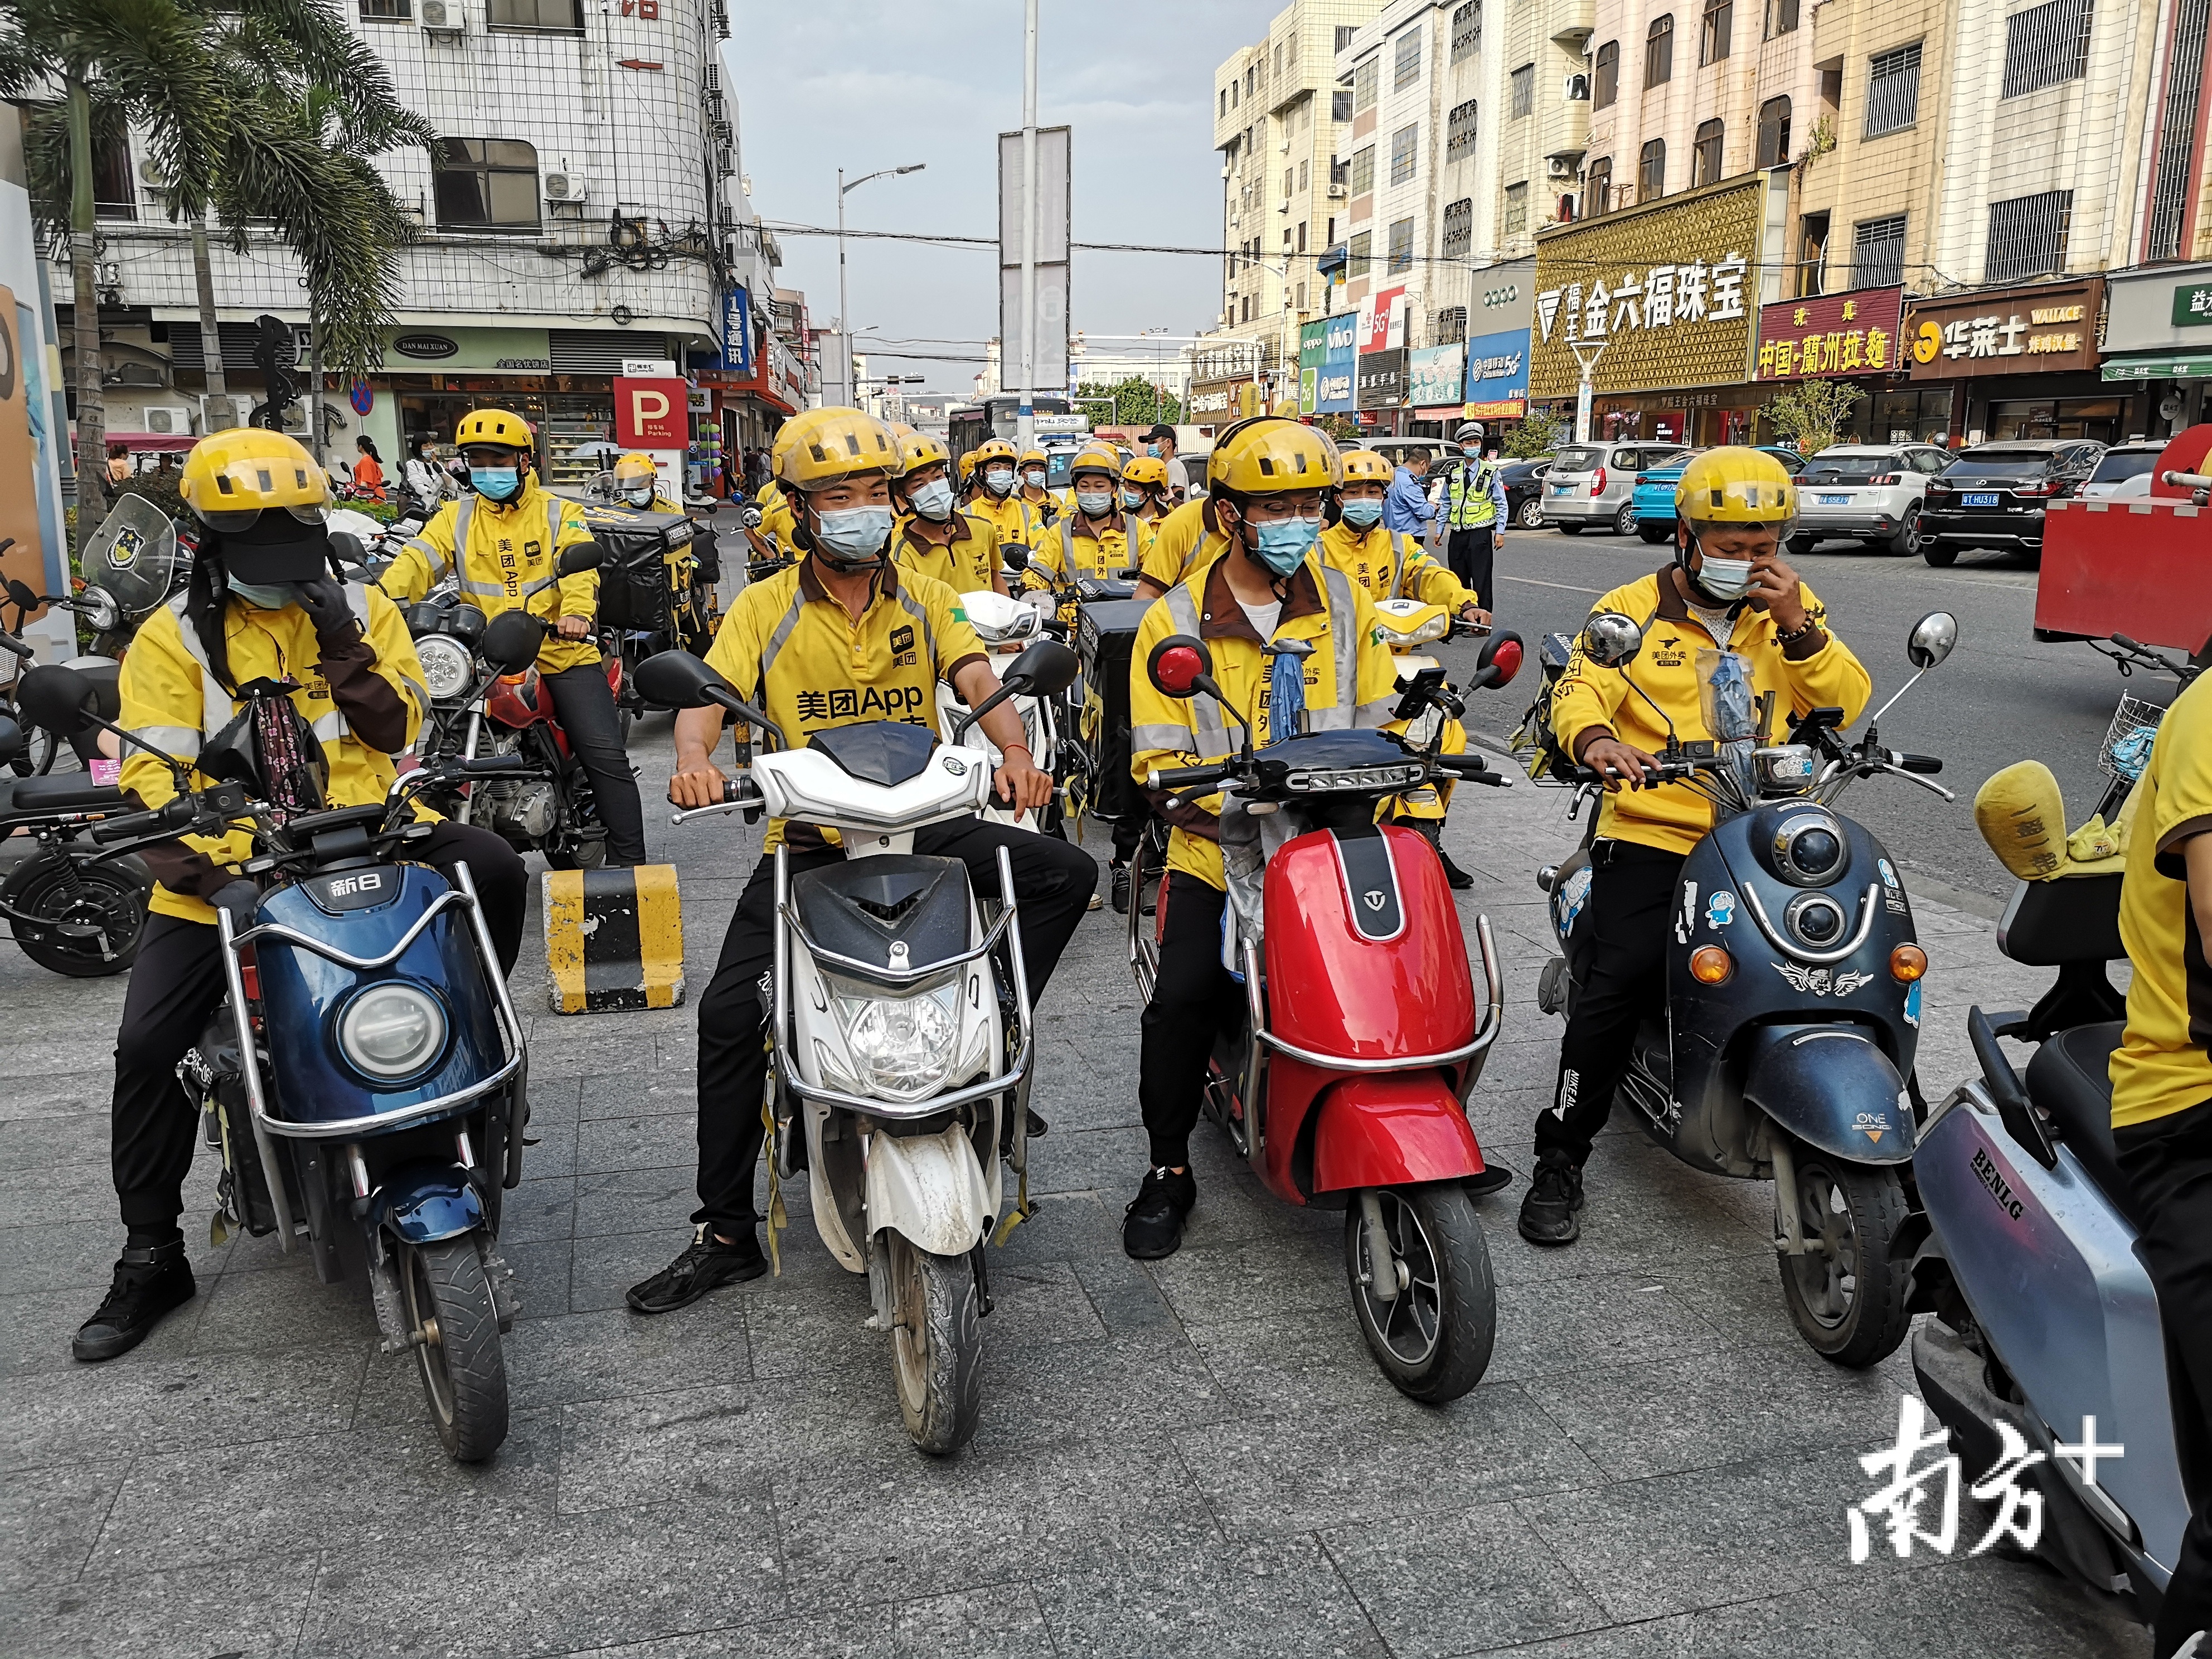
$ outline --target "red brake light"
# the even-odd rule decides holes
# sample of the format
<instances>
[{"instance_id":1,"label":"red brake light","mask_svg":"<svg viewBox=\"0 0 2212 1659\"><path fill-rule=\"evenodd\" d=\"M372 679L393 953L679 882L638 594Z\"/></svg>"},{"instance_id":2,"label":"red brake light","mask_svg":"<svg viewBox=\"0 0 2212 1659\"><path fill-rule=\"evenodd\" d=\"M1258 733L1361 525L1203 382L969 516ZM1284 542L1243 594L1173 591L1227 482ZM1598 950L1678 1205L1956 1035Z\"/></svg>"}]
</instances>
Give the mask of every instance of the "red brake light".
<instances>
[{"instance_id":1,"label":"red brake light","mask_svg":"<svg viewBox=\"0 0 2212 1659\"><path fill-rule=\"evenodd\" d=\"M1595 471L1590 491L1592 497L1602 496L1607 485L1607 472L1603 466L1600 466Z\"/></svg>"},{"instance_id":2,"label":"red brake light","mask_svg":"<svg viewBox=\"0 0 2212 1659\"><path fill-rule=\"evenodd\" d=\"M1876 475L1870 480L1871 483L1877 486L1893 485L1902 482L1901 475L1893 472Z\"/></svg>"}]
</instances>

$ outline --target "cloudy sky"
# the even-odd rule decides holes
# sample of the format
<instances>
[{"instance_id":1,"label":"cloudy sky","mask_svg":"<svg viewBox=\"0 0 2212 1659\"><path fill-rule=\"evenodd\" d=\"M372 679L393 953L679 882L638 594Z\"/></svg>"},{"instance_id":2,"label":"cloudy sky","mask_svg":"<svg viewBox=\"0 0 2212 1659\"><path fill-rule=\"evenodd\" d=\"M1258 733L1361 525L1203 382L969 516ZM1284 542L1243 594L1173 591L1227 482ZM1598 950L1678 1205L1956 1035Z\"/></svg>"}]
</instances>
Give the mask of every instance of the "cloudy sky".
<instances>
[{"instance_id":1,"label":"cloudy sky","mask_svg":"<svg viewBox=\"0 0 2212 1659\"><path fill-rule=\"evenodd\" d=\"M995 135L1021 125L1024 9L1020 0L808 0L799 4L738 0L725 52L738 100L744 167L765 222L834 227L838 167L851 176L920 161L925 172L866 184L846 200L850 228L993 236L996 220ZM1039 125L1072 126L1075 240L1219 246L1221 184L1212 132L1212 70L1233 49L1261 40L1280 0L1120 0L1109 6L1045 0L1040 8ZM994 252L848 239L853 325L886 343L868 352L877 373L925 373L927 390L967 392L985 341L998 331ZM1219 261L1193 257L1077 252L1072 277L1072 327L1098 336L1158 329L1188 336L1210 325L1218 306ZM837 309L835 240L784 234L782 282L805 291L812 321L826 325Z\"/></svg>"}]
</instances>

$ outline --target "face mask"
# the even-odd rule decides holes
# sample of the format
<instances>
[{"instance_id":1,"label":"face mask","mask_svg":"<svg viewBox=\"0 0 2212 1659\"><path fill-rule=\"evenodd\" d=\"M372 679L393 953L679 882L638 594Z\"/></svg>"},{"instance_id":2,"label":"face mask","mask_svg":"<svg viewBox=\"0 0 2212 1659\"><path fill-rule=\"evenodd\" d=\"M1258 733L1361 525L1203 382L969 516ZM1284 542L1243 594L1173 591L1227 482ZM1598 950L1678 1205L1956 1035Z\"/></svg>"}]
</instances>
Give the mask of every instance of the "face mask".
<instances>
[{"instance_id":1,"label":"face mask","mask_svg":"<svg viewBox=\"0 0 2212 1659\"><path fill-rule=\"evenodd\" d=\"M1162 450L1160 445L1157 443L1148 443L1146 447L1146 453L1148 457L1156 459L1162 458Z\"/></svg>"},{"instance_id":2,"label":"face mask","mask_svg":"<svg viewBox=\"0 0 2212 1659\"><path fill-rule=\"evenodd\" d=\"M1294 574L1315 544L1319 532L1319 520L1303 517L1253 526L1256 541L1256 556L1261 562L1279 579Z\"/></svg>"},{"instance_id":3,"label":"face mask","mask_svg":"<svg viewBox=\"0 0 2212 1659\"><path fill-rule=\"evenodd\" d=\"M1717 602L1730 603L1741 597L1748 585L1753 562L1750 559L1724 560L1705 554L1701 556L1700 567L1691 580L1700 591Z\"/></svg>"},{"instance_id":4,"label":"face mask","mask_svg":"<svg viewBox=\"0 0 2212 1659\"><path fill-rule=\"evenodd\" d=\"M1094 516L1103 515L1109 511L1112 503L1112 495L1108 491L1078 492L1076 499L1079 507L1084 514Z\"/></svg>"},{"instance_id":5,"label":"face mask","mask_svg":"<svg viewBox=\"0 0 2212 1659\"><path fill-rule=\"evenodd\" d=\"M623 498L629 504L641 508L650 506L653 497L653 492L651 485L623 491Z\"/></svg>"},{"instance_id":6,"label":"face mask","mask_svg":"<svg viewBox=\"0 0 2212 1659\"><path fill-rule=\"evenodd\" d=\"M1480 460L1482 453L1480 446L1467 446L1462 447L1462 453L1464 458L1472 460Z\"/></svg>"},{"instance_id":7,"label":"face mask","mask_svg":"<svg viewBox=\"0 0 2212 1659\"><path fill-rule=\"evenodd\" d=\"M931 481L915 490L911 501L915 511L921 515L933 520L943 521L950 517L953 501L953 490L948 480L940 478Z\"/></svg>"},{"instance_id":8,"label":"face mask","mask_svg":"<svg viewBox=\"0 0 2212 1659\"><path fill-rule=\"evenodd\" d=\"M494 501L505 501L517 495L520 488L520 474L518 468L472 468L468 472L471 487L480 495Z\"/></svg>"},{"instance_id":9,"label":"face mask","mask_svg":"<svg viewBox=\"0 0 2212 1659\"><path fill-rule=\"evenodd\" d=\"M881 556L891 533L893 517L889 507L866 507L821 513L812 536L817 547L835 567L854 568L876 562Z\"/></svg>"},{"instance_id":10,"label":"face mask","mask_svg":"<svg viewBox=\"0 0 2212 1659\"><path fill-rule=\"evenodd\" d=\"M994 495L1005 496L1012 488L1013 476L1012 469L994 468L987 470L984 475L985 486Z\"/></svg>"},{"instance_id":11,"label":"face mask","mask_svg":"<svg viewBox=\"0 0 2212 1659\"><path fill-rule=\"evenodd\" d=\"M1346 522L1360 530L1370 529L1381 520L1383 504L1381 501L1370 499L1356 499L1342 501L1341 514Z\"/></svg>"},{"instance_id":12,"label":"face mask","mask_svg":"<svg viewBox=\"0 0 2212 1659\"><path fill-rule=\"evenodd\" d=\"M1046 481L1046 473L1041 470L1030 470L1024 472L1024 476L1025 483L1032 488L1042 488Z\"/></svg>"},{"instance_id":13,"label":"face mask","mask_svg":"<svg viewBox=\"0 0 2212 1659\"><path fill-rule=\"evenodd\" d=\"M256 606L267 611L279 611L293 602L299 585L295 583L248 584L226 574L225 583L230 592Z\"/></svg>"},{"instance_id":14,"label":"face mask","mask_svg":"<svg viewBox=\"0 0 2212 1659\"><path fill-rule=\"evenodd\" d=\"M1125 488L1121 493L1122 501L1125 507L1132 510L1139 509L1144 505L1145 498L1144 492L1139 489Z\"/></svg>"}]
</instances>

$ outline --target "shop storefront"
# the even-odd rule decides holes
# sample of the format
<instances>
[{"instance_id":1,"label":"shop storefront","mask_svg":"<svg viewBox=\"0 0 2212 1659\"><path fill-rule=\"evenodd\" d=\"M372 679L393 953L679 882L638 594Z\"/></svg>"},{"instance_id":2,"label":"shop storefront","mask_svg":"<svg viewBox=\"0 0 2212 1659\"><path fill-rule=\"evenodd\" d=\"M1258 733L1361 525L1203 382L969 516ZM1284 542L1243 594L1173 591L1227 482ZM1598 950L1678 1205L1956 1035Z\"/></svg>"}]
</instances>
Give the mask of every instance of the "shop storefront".
<instances>
[{"instance_id":1,"label":"shop storefront","mask_svg":"<svg viewBox=\"0 0 2212 1659\"><path fill-rule=\"evenodd\" d=\"M2014 439L2081 438L2117 442L2130 430L2130 395L2119 386L2107 385L2100 370L2099 334L2106 279L2098 276L1914 301L1907 304L1903 319L1910 386L1915 392L1947 392L1950 398L1948 437L1954 445Z\"/></svg>"},{"instance_id":2,"label":"shop storefront","mask_svg":"<svg viewBox=\"0 0 2212 1659\"><path fill-rule=\"evenodd\" d=\"M1462 418L1486 422L1517 421L1528 413L1528 331L1525 328L1483 335L1468 341L1465 399L1461 412Z\"/></svg>"},{"instance_id":3,"label":"shop storefront","mask_svg":"<svg viewBox=\"0 0 2212 1659\"><path fill-rule=\"evenodd\" d=\"M1194 423L1217 427L1259 411L1261 394L1256 378L1247 376L1193 382L1186 406L1188 421Z\"/></svg>"},{"instance_id":4,"label":"shop storefront","mask_svg":"<svg viewBox=\"0 0 2212 1659\"><path fill-rule=\"evenodd\" d=\"M1346 312L1324 319L1324 352L1316 386L1316 412L1322 414L1352 414L1356 409L1356 372L1358 313Z\"/></svg>"},{"instance_id":5,"label":"shop storefront","mask_svg":"<svg viewBox=\"0 0 2212 1659\"><path fill-rule=\"evenodd\" d=\"M2128 396L2131 403L2125 428L2130 435L2168 436L2204 418L2206 381L2212 379L2212 264L2169 265L2107 277L2107 314L2100 374L2106 387Z\"/></svg>"},{"instance_id":6,"label":"shop storefront","mask_svg":"<svg viewBox=\"0 0 2212 1659\"><path fill-rule=\"evenodd\" d=\"M1449 344L1418 349L1409 352L1407 400L1413 408L1410 435L1447 436L1463 416L1467 346L1460 342Z\"/></svg>"},{"instance_id":7,"label":"shop storefront","mask_svg":"<svg viewBox=\"0 0 2212 1659\"><path fill-rule=\"evenodd\" d=\"M1848 380L1861 394L1838 429L1840 436L1853 442L1944 442L1950 428L1951 395L1947 386L1915 390L1910 384L1903 327L1903 289L1886 286L1784 301L1762 307L1754 369L1755 383L1766 392L1811 378ZM1763 418L1753 428L1753 441L1778 442L1778 436Z\"/></svg>"},{"instance_id":8,"label":"shop storefront","mask_svg":"<svg viewBox=\"0 0 2212 1659\"><path fill-rule=\"evenodd\" d=\"M1355 394L1362 432L1399 436L1407 387L1407 353L1402 348L1364 352L1358 356Z\"/></svg>"}]
</instances>

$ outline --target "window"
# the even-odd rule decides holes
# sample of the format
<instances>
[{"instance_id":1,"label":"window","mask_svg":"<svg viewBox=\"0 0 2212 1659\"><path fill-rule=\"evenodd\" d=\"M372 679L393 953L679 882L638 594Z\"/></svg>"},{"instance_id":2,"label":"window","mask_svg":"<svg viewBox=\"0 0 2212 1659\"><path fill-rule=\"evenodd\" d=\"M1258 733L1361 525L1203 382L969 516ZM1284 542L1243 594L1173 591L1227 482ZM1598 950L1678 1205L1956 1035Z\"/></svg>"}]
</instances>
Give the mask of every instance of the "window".
<instances>
[{"instance_id":1,"label":"window","mask_svg":"<svg viewBox=\"0 0 2212 1659\"><path fill-rule=\"evenodd\" d=\"M94 191L96 216L100 219L132 220L137 217L130 144L126 134L118 130L96 137L94 158Z\"/></svg>"},{"instance_id":2,"label":"window","mask_svg":"<svg viewBox=\"0 0 2212 1659\"><path fill-rule=\"evenodd\" d=\"M1298 164L1297 173L1297 191L1303 194L1309 187L1310 179L1310 161L1302 160Z\"/></svg>"},{"instance_id":3,"label":"window","mask_svg":"<svg viewBox=\"0 0 2212 1659\"><path fill-rule=\"evenodd\" d=\"M1482 0L1468 0L1454 9L1451 20L1449 42L1449 60L1455 64L1480 52L1481 41Z\"/></svg>"},{"instance_id":4,"label":"window","mask_svg":"<svg viewBox=\"0 0 2212 1659\"><path fill-rule=\"evenodd\" d=\"M1331 120L1340 123L1348 122L1352 118L1353 94L1348 89L1337 89L1331 93Z\"/></svg>"},{"instance_id":5,"label":"window","mask_svg":"<svg viewBox=\"0 0 2212 1659\"><path fill-rule=\"evenodd\" d=\"M2148 216L2146 252L2153 261L2179 257L2185 215L2194 187L2195 138L2201 94L2208 17L2212 7L2209 0L2184 0L2179 11L2158 137Z\"/></svg>"},{"instance_id":6,"label":"window","mask_svg":"<svg viewBox=\"0 0 2212 1659\"><path fill-rule=\"evenodd\" d=\"M1524 182L1508 185L1504 192L1505 199L1504 229L1507 235L1525 234L1528 228L1528 185Z\"/></svg>"},{"instance_id":7,"label":"window","mask_svg":"<svg viewBox=\"0 0 2212 1659\"><path fill-rule=\"evenodd\" d=\"M1604 214L1612 204L1612 164L1609 158L1604 158L1590 164L1586 175L1585 195L1585 216L1594 216Z\"/></svg>"},{"instance_id":8,"label":"window","mask_svg":"<svg viewBox=\"0 0 2212 1659\"><path fill-rule=\"evenodd\" d=\"M1665 168L1665 145L1663 140L1653 139L1644 145L1639 157L1638 175L1638 201L1656 200L1664 194Z\"/></svg>"},{"instance_id":9,"label":"window","mask_svg":"<svg viewBox=\"0 0 2212 1659\"><path fill-rule=\"evenodd\" d=\"M1395 43L1394 90L1403 89L1416 83L1419 78L1422 58L1422 32L1419 26L1400 33Z\"/></svg>"},{"instance_id":10,"label":"window","mask_svg":"<svg viewBox=\"0 0 2212 1659\"><path fill-rule=\"evenodd\" d=\"M1900 215L1858 223L1855 228L1852 286L1858 287L1889 286L1902 283L1906 216Z\"/></svg>"},{"instance_id":11,"label":"window","mask_svg":"<svg viewBox=\"0 0 2212 1659\"><path fill-rule=\"evenodd\" d=\"M1252 319L1254 301L1252 295L1247 295L1242 297L1241 307L1241 321L1249 322Z\"/></svg>"},{"instance_id":12,"label":"window","mask_svg":"<svg viewBox=\"0 0 2212 1659\"><path fill-rule=\"evenodd\" d=\"M1228 88L1230 106L1232 110L1239 106L1239 82L1233 78Z\"/></svg>"},{"instance_id":13,"label":"window","mask_svg":"<svg viewBox=\"0 0 2212 1659\"><path fill-rule=\"evenodd\" d=\"M1348 240L1346 278L1347 282L1363 279L1370 275L1371 264L1371 232L1363 231L1352 235Z\"/></svg>"},{"instance_id":14,"label":"window","mask_svg":"<svg viewBox=\"0 0 2212 1659\"><path fill-rule=\"evenodd\" d=\"M1442 217L1441 257L1449 259L1467 258L1472 251L1472 227L1473 203L1470 198L1447 204Z\"/></svg>"},{"instance_id":15,"label":"window","mask_svg":"<svg viewBox=\"0 0 2212 1659\"><path fill-rule=\"evenodd\" d=\"M1724 126L1723 122L1716 118L1702 123L1696 131L1693 144L1692 188L1717 181L1722 175Z\"/></svg>"},{"instance_id":16,"label":"window","mask_svg":"<svg viewBox=\"0 0 2212 1659\"><path fill-rule=\"evenodd\" d=\"M1468 311L1464 306L1446 308L1437 313L1433 320L1432 344L1447 344L1465 340L1467 337Z\"/></svg>"},{"instance_id":17,"label":"window","mask_svg":"<svg viewBox=\"0 0 2212 1659\"><path fill-rule=\"evenodd\" d=\"M1788 162L1790 143L1791 104L1788 97L1779 97L1765 101L1759 107L1756 166L1761 168L1778 167Z\"/></svg>"},{"instance_id":18,"label":"window","mask_svg":"<svg viewBox=\"0 0 2212 1659\"><path fill-rule=\"evenodd\" d=\"M1306 252L1307 243L1307 222L1301 220L1297 226L1297 251L1301 253Z\"/></svg>"},{"instance_id":19,"label":"window","mask_svg":"<svg viewBox=\"0 0 2212 1659\"><path fill-rule=\"evenodd\" d=\"M1799 25L1800 0L1765 0L1764 33L1769 39L1795 32Z\"/></svg>"},{"instance_id":20,"label":"window","mask_svg":"<svg viewBox=\"0 0 2212 1659\"><path fill-rule=\"evenodd\" d=\"M1299 37L1293 33L1286 40L1286 61L1291 70L1295 70L1297 67L1299 58Z\"/></svg>"},{"instance_id":21,"label":"window","mask_svg":"<svg viewBox=\"0 0 2212 1659\"><path fill-rule=\"evenodd\" d=\"M1410 270L1413 263L1413 220L1409 217L1391 223L1389 232L1389 258L1386 274L1395 275Z\"/></svg>"},{"instance_id":22,"label":"window","mask_svg":"<svg viewBox=\"0 0 2212 1659\"><path fill-rule=\"evenodd\" d=\"M412 15L410 0L359 0L359 16L364 21L409 21Z\"/></svg>"},{"instance_id":23,"label":"window","mask_svg":"<svg viewBox=\"0 0 2212 1659\"><path fill-rule=\"evenodd\" d=\"M1218 99L1218 118L1225 118L1229 105L1229 89L1225 87L1219 89Z\"/></svg>"},{"instance_id":24,"label":"window","mask_svg":"<svg viewBox=\"0 0 2212 1659\"><path fill-rule=\"evenodd\" d=\"M1335 26L1334 35L1334 51L1340 53L1348 46L1357 31L1356 26Z\"/></svg>"},{"instance_id":25,"label":"window","mask_svg":"<svg viewBox=\"0 0 2212 1659\"><path fill-rule=\"evenodd\" d=\"M1283 196L1286 200L1296 192L1294 189L1296 175L1295 169L1286 167L1283 185Z\"/></svg>"},{"instance_id":26,"label":"window","mask_svg":"<svg viewBox=\"0 0 2212 1659\"><path fill-rule=\"evenodd\" d=\"M1909 129L1916 123L1922 45L1917 43L1876 55L1870 59L1865 137L1871 138Z\"/></svg>"},{"instance_id":27,"label":"window","mask_svg":"<svg viewBox=\"0 0 2212 1659\"><path fill-rule=\"evenodd\" d=\"M499 139L446 138L434 141L431 148L434 189L439 228L538 228L540 222L537 162L534 148L526 143Z\"/></svg>"},{"instance_id":28,"label":"window","mask_svg":"<svg viewBox=\"0 0 2212 1659\"><path fill-rule=\"evenodd\" d=\"M1351 161L1349 191L1351 196L1356 198L1369 193L1373 189L1375 158L1375 147L1370 144L1355 152Z\"/></svg>"},{"instance_id":29,"label":"window","mask_svg":"<svg viewBox=\"0 0 2212 1659\"><path fill-rule=\"evenodd\" d=\"M2085 74L2092 18L2093 0L2047 0L2046 3L2012 15L2007 21L2007 49L2000 99L2009 99L2081 77Z\"/></svg>"},{"instance_id":30,"label":"window","mask_svg":"<svg viewBox=\"0 0 2212 1659\"><path fill-rule=\"evenodd\" d=\"M1391 143L1389 182L1395 185L1413 179L1417 169L1419 130L1417 124L1401 128L1394 136Z\"/></svg>"},{"instance_id":31,"label":"window","mask_svg":"<svg viewBox=\"0 0 2212 1659\"><path fill-rule=\"evenodd\" d=\"M1465 159L1473 155L1476 146L1478 101L1471 100L1452 108L1448 114L1445 159L1448 162Z\"/></svg>"},{"instance_id":32,"label":"window","mask_svg":"<svg viewBox=\"0 0 2212 1659\"><path fill-rule=\"evenodd\" d=\"M1726 59L1730 54L1732 27L1733 0L1705 0L1700 32L1700 65L1707 65Z\"/></svg>"},{"instance_id":33,"label":"window","mask_svg":"<svg viewBox=\"0 0 2212 1659\"><path fill-rule=\"evenodd\" d=\"M1644 86L1647 89L1671 80L1673 41L1673 16L1667 15L1653 19L1647 32Z\"/></svg>"},{"instance_id":34,"label":"window","mask_svg":"<svg viewBox=\"0 0 2212 1659\"><path fill-rule=\"evenodd\" d=\"M1296 287L1295 307L1302 312L1307 309L1306 293L1306 284L1301 281Z\"/></svg>"},{"instance_id":35,"label":"window","mask_svg":"<svg viewBox=\"0 0 2212 1659\"><path fill-rule=\"evenodd\" d=\"M1353 101L1355 114L1373 108L1377 100L1379 87L1379 58L1371 56L1355 67L1353 73Z\"/></svg>"},{"instance_id":36,"label":"window","mask_svg":"<svg viewBox=\"0 0 2212 1659\"><path fill-rule=\"evenodd\" d=\"M2065 270L2073 191L2054 191L1990 204L1984 283L2001 283Z\"/></svg>"},{"instance_id":37,"label":"window","mask_svg":"<svg viewBox=\"0 0 2212 1659\"><path fill-rule=\"evenodd\" d=\"M577 33L583 31L579 0L487 0L487 23L489 27Z\"/></svg>"},{"instance_id":38,"label":"window","mask_svg":"<svg viewBox=\"0 0 2212 1659\"><path fill-rule=\"evenodd\" d=\"M1796 297L1817 297L1825 292L1826 260L1831 216L1826 212L1804 216L1801 222L1801 253Z\"/></svg>"},{"instance_id":39,"label":"window","mask_svg":"<svg viewBox=\"0 0 2212 1659\"><path fill-rule=\"evenodd\" d=\"M1534 64L1523 65L1512 70L1510 76L1510 118L1517 119L1527 118L1533 113Z\"/></svg>"},{"instance_id":40,"label":"window","mask_svg":"<svg viewBox=\"0 0 2212 1659\"><path fill-rule=\"evenodd\" d=\"M1284 64L1284 47L1279 43L1273 47L1273 76L1279 81L1282 78Z\"/></svg>"},{"instance_id":41,"label":"window","mask_svg":"<svg viewBox=\"0 0 2212 1659\"><path fill-rule=\"evenodd\" d=\"M1595 55L1593 109L1601 109L1612 106L1617 100L1619 78L1620 43L1615 40L1601 45Z\"/></svg>"}]
</instances>

